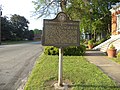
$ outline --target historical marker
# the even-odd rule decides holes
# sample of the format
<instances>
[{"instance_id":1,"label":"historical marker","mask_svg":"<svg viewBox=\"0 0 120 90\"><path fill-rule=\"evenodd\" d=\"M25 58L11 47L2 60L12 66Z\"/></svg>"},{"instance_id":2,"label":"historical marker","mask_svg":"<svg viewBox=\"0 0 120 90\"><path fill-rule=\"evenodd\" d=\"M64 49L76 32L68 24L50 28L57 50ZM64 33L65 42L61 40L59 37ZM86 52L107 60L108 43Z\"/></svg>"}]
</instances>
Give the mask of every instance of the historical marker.
<instances>
[{"instance_id":1,"label":"historical marker","mask_svg":"<svg viewBox=\"0 0 120 90\"><path fill-rule=\"evenodd\" d=\"M68 16L63 12L61 12L57 14L56 18L51 20L49 19L44 19L44 23L43 21L44 24L42 38L42 45L45 46L54 46L59 47L59 62L58 83L54 85L56 86L54 87L62 87L64 86L62 80L62 68L63 52L63 47L70 46L79 46L80 44L80 40L79 21L75 21L69 20Z\"/></svg>"},{"instance_id":2,"label":"historical marker","mask_svg":"<svg viewBox=\"0 0 120 90\"><path fill-rule=\"evenodd\" d=\"M80 36L79 33L80 35L79 30L79 21L75 21L69 20L69 19L65 13L62 12L58 13L58 14L55 19L50 20L46 19L44 19L43 35L42 38L42 45L47 46L55 46L59 47L72 46L79 46L80 44L80 39L79 41Z\"/></svg>"}]
</instances>

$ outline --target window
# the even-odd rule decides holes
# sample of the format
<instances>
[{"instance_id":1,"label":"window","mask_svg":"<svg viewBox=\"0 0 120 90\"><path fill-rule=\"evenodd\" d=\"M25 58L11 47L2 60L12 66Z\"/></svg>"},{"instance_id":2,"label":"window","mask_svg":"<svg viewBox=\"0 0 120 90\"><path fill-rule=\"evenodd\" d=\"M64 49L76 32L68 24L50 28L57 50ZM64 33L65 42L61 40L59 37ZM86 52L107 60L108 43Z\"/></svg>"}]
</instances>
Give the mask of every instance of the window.
<instances>
[{"instance_id":1,"label":"window","mask_svg":"<svg viewBox=\"0 0 120 90\"><path fill-rule=\"evenodd\" d=\"M117 31L119 31L120 33L120 14L118 15L117 16Z\"/></svg>"}]
</instances>

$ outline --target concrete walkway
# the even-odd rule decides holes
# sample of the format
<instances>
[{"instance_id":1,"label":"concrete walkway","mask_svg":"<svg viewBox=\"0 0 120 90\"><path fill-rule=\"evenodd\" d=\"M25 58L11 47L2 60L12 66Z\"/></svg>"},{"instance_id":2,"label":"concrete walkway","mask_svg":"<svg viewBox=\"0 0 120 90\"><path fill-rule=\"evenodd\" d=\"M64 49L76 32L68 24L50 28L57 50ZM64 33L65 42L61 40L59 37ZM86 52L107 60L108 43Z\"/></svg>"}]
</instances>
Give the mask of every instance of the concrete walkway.
<instances>
[{"instance_id":1,"label":"concrete walkway","mask_svg":"<svg viewBox=\"0 0 120 90\"><path fill-rule=\"evenodd\" d=\"M85 57L89 62L94 64L98 67L105 73L119 84L117 85L120 85L120 64L117 63L111 60L101 52L99 51L86 51Z\"/></svg>"}]
</instances>

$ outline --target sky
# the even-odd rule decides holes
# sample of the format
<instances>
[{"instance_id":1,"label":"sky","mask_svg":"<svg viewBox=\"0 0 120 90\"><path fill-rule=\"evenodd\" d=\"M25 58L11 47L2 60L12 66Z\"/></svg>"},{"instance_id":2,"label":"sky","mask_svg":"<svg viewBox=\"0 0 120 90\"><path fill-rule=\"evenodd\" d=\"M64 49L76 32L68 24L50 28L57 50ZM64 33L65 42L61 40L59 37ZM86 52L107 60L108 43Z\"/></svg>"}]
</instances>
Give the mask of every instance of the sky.
<instances>
[{"instance_id":1,"label":"sky","mask_svg":"<svg viewBox=\"0 0 120 90\"><path fill-rule=\"evenodd\" d=\"M29 26L29 30L34 30L36 28L42 30L43 28L43 18L37 19L35 18L38 18L34 16L33 18L32 14L33 15L32 11L34 11L34 6L32 2L34 0L0 0L0 5L2 5L2 10L3 8L2 12L2 16L6 16L10 17L10 15L19 14L17 15L23 16L30 22Z\"/></svg>"}]
</instances>

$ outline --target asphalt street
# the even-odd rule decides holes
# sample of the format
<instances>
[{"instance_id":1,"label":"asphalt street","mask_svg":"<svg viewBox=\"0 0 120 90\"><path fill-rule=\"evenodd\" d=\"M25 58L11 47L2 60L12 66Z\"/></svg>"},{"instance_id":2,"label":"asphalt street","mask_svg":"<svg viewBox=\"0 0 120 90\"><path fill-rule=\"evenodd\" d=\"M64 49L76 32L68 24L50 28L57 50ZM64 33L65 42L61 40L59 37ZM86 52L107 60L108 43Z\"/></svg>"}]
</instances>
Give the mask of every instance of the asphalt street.
<instances>
[{"instance_id":1,"label":"asphalt street","mask_svg":"<svg viewBox=\"0 0 120 90\"><path fill-rule=\"evenodd\" d=\"M0 48L0 90L16 90L21 84L23 79L27 77L32 69L34 65L37 58L39 57L43 50L42 45L41 46L40 42L33 42L29 43L22 44L6 45L1 45Z\"/></svg>"}]
</instances>

